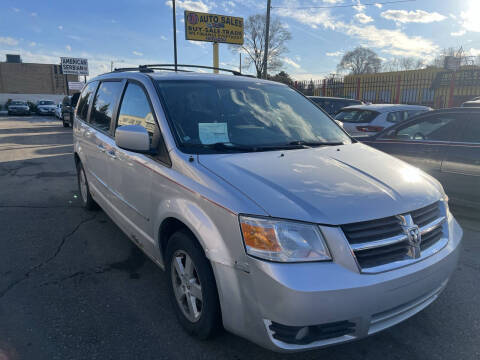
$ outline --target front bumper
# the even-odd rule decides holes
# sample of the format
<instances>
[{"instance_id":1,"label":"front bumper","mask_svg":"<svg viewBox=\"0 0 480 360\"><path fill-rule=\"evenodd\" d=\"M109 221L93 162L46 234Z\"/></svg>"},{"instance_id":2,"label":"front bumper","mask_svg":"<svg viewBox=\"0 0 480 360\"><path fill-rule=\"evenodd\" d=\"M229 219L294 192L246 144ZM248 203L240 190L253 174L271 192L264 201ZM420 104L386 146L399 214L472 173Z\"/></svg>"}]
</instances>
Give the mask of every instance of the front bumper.
<instances>
[{"instance_id":1,"label":"front bumper","mask_svg":"<svg viewBox=\"0 0 480 360\"><path fill-rule=\"evenodd\" d=\"M29 109L12 108L9 108L8 111L9 112L13 114L28 114L30 112Z\"/></svg>"},{"instance_id":2,"label":"front bumper","mask_svg":"<svg viewBox=\"0 0 480 360\"><path fill-rule=\"evenodd\" d=\"M220 296L224 326L228 330L271 350L286 352L317 348L362 338L392 326L406 319L420 311L433 302L445 287L458 262L459 248L462 236L462 229L451 215L448 220L449 226L449 241L446 247L434 255L420 262L398 269L377 274L363 274L337 262L285 264L268 262L249 258L248 266L232 267L224 264L214 263L214 269ZM303 344L282 341L276 338L271 326L272 322L287 327L298 327L313 326L343 322L353 325L353 330L346 334Z\"/></svg>"},{"instance_id":3,"label":"front bumper","mask_svg":"<svg viewBox=\"0 0 480 360\"><path fill-rule=\"evenodd\" d=\"M55 109L51 109L39 108L38 111L41 114L53 114L51 115L55 114Z\"/></svg>"}]
</instances>

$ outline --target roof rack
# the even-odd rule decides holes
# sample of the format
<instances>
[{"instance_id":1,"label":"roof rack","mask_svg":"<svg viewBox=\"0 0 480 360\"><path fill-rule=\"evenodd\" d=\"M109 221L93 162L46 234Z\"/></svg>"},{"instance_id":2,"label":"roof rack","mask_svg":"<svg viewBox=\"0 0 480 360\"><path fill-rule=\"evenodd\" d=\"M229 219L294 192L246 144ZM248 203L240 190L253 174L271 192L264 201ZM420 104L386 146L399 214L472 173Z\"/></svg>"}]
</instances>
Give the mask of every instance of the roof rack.
<instances>
[{"instance_id":1,"label":"roof rack","mask_svg":"<svg viewBox=\"0 0 480 360\"><path fill-rule=\"evenodd\" d=\"M234 75L239 76L244 76L253 77L255 76L242 74L241 72L234 70L223 68L214 67L199 65L177 64L178 65L172 64L150 64L146 65L140 65L137 67L119 68L115 68L114 72L133 71L138 71L146 73L150 73L156 70L174 71L185 72L192 72L188 70L178 69L178 67L196 68L203 69L208 69L221 71L230 72Z\"/></svg>"}]
</instances>

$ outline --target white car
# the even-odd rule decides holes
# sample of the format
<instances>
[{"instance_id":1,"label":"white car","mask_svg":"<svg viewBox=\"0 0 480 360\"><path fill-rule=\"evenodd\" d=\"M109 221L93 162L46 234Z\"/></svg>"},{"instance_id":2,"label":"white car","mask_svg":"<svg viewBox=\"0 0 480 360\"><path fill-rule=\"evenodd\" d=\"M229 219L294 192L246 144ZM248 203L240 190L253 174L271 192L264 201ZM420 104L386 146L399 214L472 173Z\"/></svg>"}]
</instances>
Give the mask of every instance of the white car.
<instances>
[{"instance_id":1,"label":"white car","mask_svg":"<svg viewBox=\"0 0 480 360\"><path fill-rule=\"evenodd\" d=\"M61 120L62 120L63 116L62 113L63 105L60 103L56 105L55 112L55 117Z\"/></svg>"},{"instance_id":2,"label":"white car","mask_svg":"<svg viewBox=\"0 0 480 360\"><path fill-rule=\"evenodd\" d=\"M55 114L56 106L55 102L50 100L40 100L37 104L37 114L42 115L53 115Z\"/></svg>"},{"instance_id":3,"label":"white car","mask_svg":"<svg viewBox=\"0 0 480 360\"><path fill-rule=\"evenodd\" d=\"M397 104L375 104L371 105L363 105L349 106L342 109L334 118L343 123L343 127L351 136L369 136L374 135L383 130L400 122L402 122L415 115L432 110L432 108L425 106Z\"/></svg>"}]
</instances>

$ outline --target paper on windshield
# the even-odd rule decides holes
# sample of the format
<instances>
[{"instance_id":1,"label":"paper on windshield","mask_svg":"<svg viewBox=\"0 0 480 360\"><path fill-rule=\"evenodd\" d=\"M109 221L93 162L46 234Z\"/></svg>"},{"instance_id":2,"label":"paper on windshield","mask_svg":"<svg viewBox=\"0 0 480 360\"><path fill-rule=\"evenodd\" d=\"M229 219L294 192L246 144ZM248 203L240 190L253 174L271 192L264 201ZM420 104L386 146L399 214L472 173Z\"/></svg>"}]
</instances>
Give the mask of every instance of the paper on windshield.
<instances>
[{"instance_id":1,"label":"paper on windshield","mask_svg":"<svg viewBox=\"0 0 480 360\"><path fill-rule=\"evenodd\" d=\"M199 137L202 144L213 144L219 142L230 142L228 135L227 123L198 123L199 131Z\"/></svg>"}]
</instances>

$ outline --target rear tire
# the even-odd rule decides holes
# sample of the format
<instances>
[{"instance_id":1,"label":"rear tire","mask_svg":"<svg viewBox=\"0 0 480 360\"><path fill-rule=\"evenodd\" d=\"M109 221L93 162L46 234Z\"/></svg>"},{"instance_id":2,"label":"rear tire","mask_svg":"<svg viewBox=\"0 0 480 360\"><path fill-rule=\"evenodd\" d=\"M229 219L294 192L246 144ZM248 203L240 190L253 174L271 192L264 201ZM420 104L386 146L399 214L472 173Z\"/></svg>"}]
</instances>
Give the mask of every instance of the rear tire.
<instances>
[{"instance_id":1,"label":"rear tire","mask_svg":"<svg viewBox=\"0 0 480 360\"><path fill-rule=\"evenodd\" d=\"M77 167L77 177L81 202L83 207L88 210L92 210L96 208L96 204L91 195L86 176L85 171L81 162L78 162Z\"/></svg>"},{"instance_id":2,"label":"rear tire","mask_svg":"<svg viewBox=\"0 0 480 360\"><path fill-rule=\"evenodd\" d=\"M181 230L174 233L169 239L166 251L166 272L169 279L169 294L177 316L178 320L187 333L202 340L210 338L216 334L221 327L221 315L216 284L211 265L205 256L203 250L192 234L185 230ZM180 268L184 270L182 276ZM191 263L187 265L188 258Z\"/></svg>"},{"instance_id":3,"label":"rear tire","mask_svg":"<svg viewBox=\"0 0 480 360\"><path fill-rule=\"evenodd\" d=\"M69 123L65 122L64 120L63 123L63 127L68 128L70 126Z\"/></svg>"}]
</instances>

